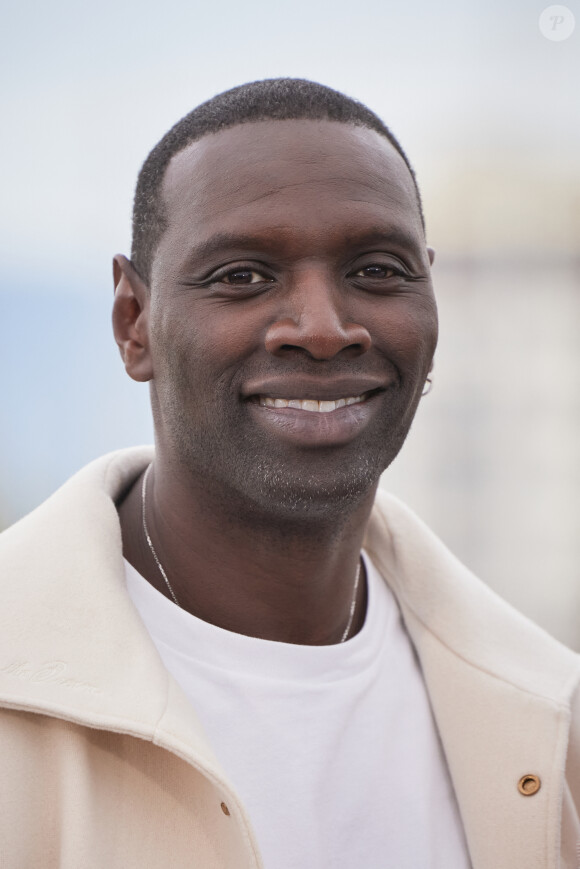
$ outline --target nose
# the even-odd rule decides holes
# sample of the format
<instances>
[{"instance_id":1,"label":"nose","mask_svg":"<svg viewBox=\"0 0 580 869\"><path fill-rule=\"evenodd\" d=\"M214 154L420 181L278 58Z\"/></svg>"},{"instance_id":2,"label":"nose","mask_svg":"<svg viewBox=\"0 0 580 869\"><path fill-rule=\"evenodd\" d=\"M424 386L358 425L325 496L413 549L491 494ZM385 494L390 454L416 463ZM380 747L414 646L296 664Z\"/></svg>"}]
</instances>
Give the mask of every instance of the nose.
<instances>
[{"instance_id":1,"label":"nose","mask_svg":"<svg viewBox=\"0 0 580 869\"><path fill-rule=\"evenodd\" d=\"M302 276L286 297L288 303L278 319L269 326L265 338L266 350L275 355L283 355L288 351L299 349L317 360L329 360L344 351L348 351L348 355L359 356L370 349L372 341L369 331L362 325L352 321L345 311L340 289L334 286L332 281L319 275Z\"/></svg>"}]
</instances>

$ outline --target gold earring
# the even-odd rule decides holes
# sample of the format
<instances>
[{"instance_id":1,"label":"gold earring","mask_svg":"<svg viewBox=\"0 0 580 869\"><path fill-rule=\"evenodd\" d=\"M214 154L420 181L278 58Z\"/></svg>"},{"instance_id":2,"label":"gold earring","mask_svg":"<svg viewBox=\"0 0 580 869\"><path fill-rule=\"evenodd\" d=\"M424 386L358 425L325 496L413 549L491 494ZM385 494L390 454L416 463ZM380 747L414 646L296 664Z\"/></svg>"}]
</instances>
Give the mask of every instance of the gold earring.
<instances>
[{"instance_id":1,"label":"gold earring","mask_svg":"<svg viewBox=\"0 0 580 869\"><path fill-rule=\"evenodd\" d=\"M425 382L425 385L421 394L422 396L426 396L432 389L433 384L432 377L428 375Z\"/></svg>"}]
</instances>

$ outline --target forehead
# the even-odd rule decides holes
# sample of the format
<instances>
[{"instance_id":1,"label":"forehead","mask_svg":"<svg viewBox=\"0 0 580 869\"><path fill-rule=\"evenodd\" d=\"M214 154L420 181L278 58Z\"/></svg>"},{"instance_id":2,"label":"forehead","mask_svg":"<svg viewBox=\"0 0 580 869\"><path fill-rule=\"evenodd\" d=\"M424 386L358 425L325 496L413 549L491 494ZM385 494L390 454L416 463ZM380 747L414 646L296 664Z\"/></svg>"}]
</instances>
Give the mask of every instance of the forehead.
<instances>
[{"instance_id":1,"label":"forehead","mask_svg":"<svg viewBox=\"0 0 580 869\"><path fill-rule=\"evenodd\" d=\"M401 156L385 137L367 128L329 121L292 120L248 123L206 136L175 155L167 168L162 187L162 196L167 224L166 243L177 242L179 237L201 237L238 228L241 222L259 230L295 223L310 229L330 223L357 225L366 221L385 223L421 237L422 231L417 197L412 178Z\"/></svg>"}]
</instances>

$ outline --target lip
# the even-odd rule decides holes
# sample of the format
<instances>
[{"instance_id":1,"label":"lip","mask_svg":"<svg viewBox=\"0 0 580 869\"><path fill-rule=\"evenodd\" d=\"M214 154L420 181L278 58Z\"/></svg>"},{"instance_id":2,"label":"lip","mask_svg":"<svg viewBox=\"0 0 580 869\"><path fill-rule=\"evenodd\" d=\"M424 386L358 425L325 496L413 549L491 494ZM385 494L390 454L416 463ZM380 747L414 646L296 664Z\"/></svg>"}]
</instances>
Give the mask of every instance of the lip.
<instances>
[{"instance_id":1,"label":"lip","mask_svg":"<svg viewBox=\"0 0 580 869\"><path fill-rule=\"evenodd\" d=\"M383 379L364 377L346 377L331 379L294 377L285 379L274 379L251 382L245 385L242 394L246 400L257 401L260 396L272 398L314 400L322 401L337 400L342 398L358 396L387 388L390 384Z\"/></svg>"},{"instance_id":2,"label":"lip","mask_svg":"<svg viewBox=\"0 0 580 869\"><path fill-rule=\"evenodd\" d=\"M311 398L321 400L336 400L341 397L365 394L365 400L357 404L347 405L325 413L287 407L281 408L272 408L260 404L257 395L250 396L246 404L256 423L270 434L295 446L305 448L317 448L346 445L358 437L375 415L379 403L384 394L384 389L375 388L354 392L347 391L339 394L335 391L325 391L323 396L319 391L309 393ZM288 398L290 394L277 389L259 394L273 397ZM299 398L308 398L303 388L299 394ZM352 389L353 385L351 380L348 389ZM284 384L284 391L288 387Z\"/></svg>"}]
</instances>

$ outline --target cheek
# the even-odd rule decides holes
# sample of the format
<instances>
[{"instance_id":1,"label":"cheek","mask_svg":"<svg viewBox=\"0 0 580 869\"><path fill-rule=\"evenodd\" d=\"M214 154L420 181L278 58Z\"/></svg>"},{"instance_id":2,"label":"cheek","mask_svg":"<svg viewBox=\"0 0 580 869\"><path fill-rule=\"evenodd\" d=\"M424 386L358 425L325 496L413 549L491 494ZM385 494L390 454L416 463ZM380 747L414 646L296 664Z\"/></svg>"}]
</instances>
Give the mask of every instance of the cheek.
<instances>
[{"instance_id":1,"label":"cheek","mask_svg":"<svg viewBox=\"0 0 580 869\"><path fill-rule=\"evenodd\" d=\"M197 312L196 339L198 346L205 344L208 353L219 357L225 365L242 361L262 346L267 323L263 308L257 306L237 305L225 302L215 302L210 305L201 307Z\"/></svg>"},{"instance_id":2,"label":"cheek","mask_svg":"<svg viewBox=\"0 0 580 869\"><path fill-rule=\"evenodd\" d=\"M414 299L412 305L405 299L391 299L387 308L375 314L375 333L378 343L383 345L397 366L404 370L411 369L421 371L430 364L437 345L438 331L438 321L436 304L433 298Z\"/></svg>"},{"instance_id":3,"label":"cheek","mask_svg":"<svg viewBox=\"0 0 580 869\"><path fill-rule=\"evenodd\" d=\"M155 376L168 371L199 382L211 379L218 381L228 377L228 370L234 373L239 364L258 347L263 324L237 307L219 302L207 301L194 304L166 306L152 310L151 323L151 350Z\"/></svg>"}]
</instances>

